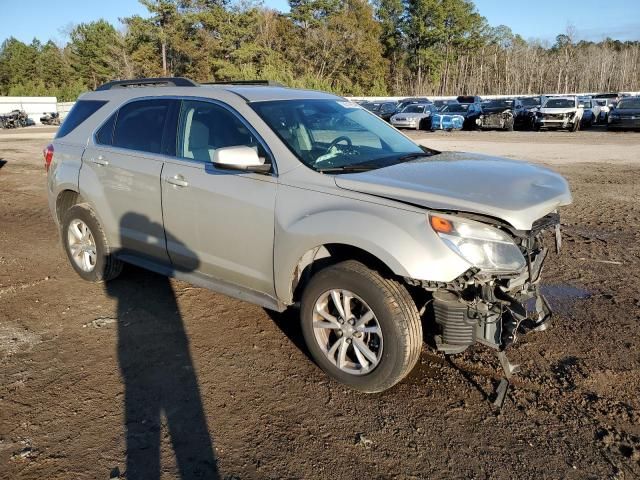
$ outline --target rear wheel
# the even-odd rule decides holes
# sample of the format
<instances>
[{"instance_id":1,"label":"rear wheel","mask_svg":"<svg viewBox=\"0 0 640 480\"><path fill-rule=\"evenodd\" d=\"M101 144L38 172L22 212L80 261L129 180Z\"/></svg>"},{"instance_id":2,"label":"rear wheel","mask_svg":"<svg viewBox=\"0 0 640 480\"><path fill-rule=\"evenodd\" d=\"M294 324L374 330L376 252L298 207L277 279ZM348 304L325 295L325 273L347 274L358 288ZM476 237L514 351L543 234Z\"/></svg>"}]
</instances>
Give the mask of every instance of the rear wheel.
<instances>
[{"instance_id":1,"label":"rear wheel","mask_svg":"<svg viewBox=\"0 0 640 480\"><path fill-rule=\"evenodd\" d=\"M122 272L122 263L114 257L108 244L104 233L95 214L87 204L79 204L71 207L63 216L61 224L61 239L71 265L78 274L85 280L94 282L107 281L117 277Z\"/></svg>"},{"instance_id":2,"label":"rear wheel","mask_svg":"<svg viewBox=\"0 0 640 480\"><path fill-rule=\"evenodd\" d=\"M321 270L311 279L302 296L301 309L302 332L313 359L329 376L354 389L365 392L378 392L388 389L404 378L411 370L418 360L422 344L422 328L418 311L406 288L396 280L388 278L356 261L346 261Z\"/></svg>"}]
</instances>

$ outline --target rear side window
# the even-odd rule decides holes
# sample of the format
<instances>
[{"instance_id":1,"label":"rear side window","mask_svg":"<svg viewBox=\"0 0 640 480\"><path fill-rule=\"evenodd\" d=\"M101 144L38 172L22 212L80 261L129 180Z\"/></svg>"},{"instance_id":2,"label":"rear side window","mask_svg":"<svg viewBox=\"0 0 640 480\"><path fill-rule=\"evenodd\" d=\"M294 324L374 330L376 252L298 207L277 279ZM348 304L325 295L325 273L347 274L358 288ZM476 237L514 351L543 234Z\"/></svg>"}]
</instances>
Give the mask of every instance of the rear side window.
<instances>
[{"instance_id":1,"label":"rear side window","mask_svg":"<svg viewBox=\"0 0 640 480\"><path fill-rule=\"evenodd\" d=\"M161 153L162 147L163 132L165 128L166 121L169 116L170 110L175 101L166 99L154 99L135 101L127 104L119 110L113 133L113 146L128 149L152 153Z\"/></svg>"},{"instance_id":2,"label":"rear side window","mask_svg":"<svg viewBox=\"0 0 640 480\"><path fill-rule=\"evenodd\" d=\"M107 103L107 101L89 100L81 100L76 102L72 109L69 112L54 138L61 138L67 135L92 115L100 108Z\"/></svg>"}]
</instances>

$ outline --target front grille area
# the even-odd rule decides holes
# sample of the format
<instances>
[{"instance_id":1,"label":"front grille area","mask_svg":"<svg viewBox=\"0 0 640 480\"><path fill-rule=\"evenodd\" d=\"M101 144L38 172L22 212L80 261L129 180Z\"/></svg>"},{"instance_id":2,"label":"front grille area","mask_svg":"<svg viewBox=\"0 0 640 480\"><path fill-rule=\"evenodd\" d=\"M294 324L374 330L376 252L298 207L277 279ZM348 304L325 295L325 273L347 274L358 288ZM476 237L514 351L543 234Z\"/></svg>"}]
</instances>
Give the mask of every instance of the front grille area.
<instances>
[{"instance_id":1,"label":"front grille area","mask_svg":"<svg viewBox=\"0 0 640 480\"><path fill-rule=\"evenodd\" d=\"M488 127L502 127L503 125L503 119L502 114L496 114L492 115L488 115L482 118L482 125Z\"/></svg>"},{"instance_id":2,"label":"front grille area","mask_svg":"<svg viewBox=\"0 0 640 480\"><path fill-rule=\"evenodd\" d=\"M567 115L563 114L545 114L543 118L545 119L543 120L563 120L565 119Z\"/></svg>"}]
</instances>

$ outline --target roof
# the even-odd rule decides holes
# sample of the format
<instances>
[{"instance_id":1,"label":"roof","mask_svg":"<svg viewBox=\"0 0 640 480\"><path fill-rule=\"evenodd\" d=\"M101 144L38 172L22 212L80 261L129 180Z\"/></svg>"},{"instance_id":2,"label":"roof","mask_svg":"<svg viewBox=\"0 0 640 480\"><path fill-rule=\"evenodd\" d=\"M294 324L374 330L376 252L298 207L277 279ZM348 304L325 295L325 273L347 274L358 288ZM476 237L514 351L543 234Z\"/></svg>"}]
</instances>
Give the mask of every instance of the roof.
<instances>
[{"instance_id":1,"label":"roof","mask_svg":"<svg viewBox=\"0 0 640 480\"><path fill-rule=\"evenodd\" d=\"M248 102L256 102L278 100L307 99L340 99L341 97L320 91L288 88L280 85L250 84L243 82L234 83L198 84L186 78L178 77L174 78L157 78L115 81L102 85L94 91L82 95L86 99L90 98L99 99L124 99L147 96L188 96L213 97L223 100L231 96L240 97Z\"/></svg>"},{"instance_id":2,"label":"roof","mask_svg":"<svg viewBox=\"0 0 640 480\"><path fill-rule=\"evenodd\" d=\"M335 99L342 98L335 95L319 91L302 89L295 89L283 87L261 86L226 85L205 85L201 88L208 88L223 89L234 93L244 98L250 102L256 102L278 100L307 99Z\"/></svg>"}]
</instances>

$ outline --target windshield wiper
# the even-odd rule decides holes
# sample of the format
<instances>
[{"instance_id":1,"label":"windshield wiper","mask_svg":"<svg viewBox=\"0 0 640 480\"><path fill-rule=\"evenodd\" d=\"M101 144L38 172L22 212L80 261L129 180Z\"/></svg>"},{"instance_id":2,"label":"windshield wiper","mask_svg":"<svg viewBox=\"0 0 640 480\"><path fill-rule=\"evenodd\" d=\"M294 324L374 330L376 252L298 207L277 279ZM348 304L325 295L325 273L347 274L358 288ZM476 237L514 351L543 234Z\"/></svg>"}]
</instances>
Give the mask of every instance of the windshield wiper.
<instances>
[{"instance_id":1,"label":"windshield wiper","mask_svg":"<svg viewBox=\"0 0 640 480\"><path fill-rule=\"evenodd\" d=\"M413 153L402 156L397 158L397 161L402 162L412 160L418 158L425 157L429 157L433 155L432 153L422 152L420 153Z\"/></svg>"},{"instance_id":2,"label":"windshield wiper","mask_svg":"<svg viewBox=\"0 0 640 480\"><path fill-rule=\"evenodd\" d=\"M316 170L321 173L350 173L363 172L378 168L373 166L353 165L344 165L346 166L329 167Z\"/></svg>"}]
</instances>

